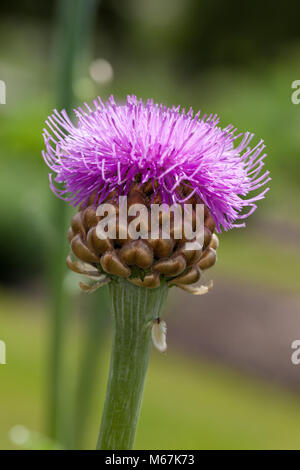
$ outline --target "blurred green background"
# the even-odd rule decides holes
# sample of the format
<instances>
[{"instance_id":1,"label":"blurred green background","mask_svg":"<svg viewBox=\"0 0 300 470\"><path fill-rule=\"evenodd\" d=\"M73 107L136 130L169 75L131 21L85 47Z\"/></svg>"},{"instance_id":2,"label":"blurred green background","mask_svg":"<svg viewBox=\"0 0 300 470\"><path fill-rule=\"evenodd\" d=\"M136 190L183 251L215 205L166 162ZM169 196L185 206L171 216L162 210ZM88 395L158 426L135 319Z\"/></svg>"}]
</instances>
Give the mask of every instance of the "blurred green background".
<instances>
[{"instance_id":1,"label":"blurred green background","mask_svg":"<svg viewBox=\"0 0 300 470\"><path fill-rule=\"evenodd\" d=\"M232 122L241 131L249 130L265 140L268 156L266 163L272 174L271 189L246 228L221 235L218 264L207 276L215 279L214 290L205 298L196 299L172 290L167 314L169 347L167 355L153 353L136 444L138 449L263 449L300 448L300 368L291 363L291 341L300 338L300 219L300 131L300 106L291 103L292 82L300 78L299 2L247 2L208 0L102 0L98 4L91 32L76 64L73 92L77 103L90 102L99 94L104 99L112 93L121 101L131 92L141 97L219 114L223 127ZM50 328L49 289L46 273L53 228L51 221L54 196L48 189L48 171L41 157L44 121L56 105L57 58L62 45L54 41L57 9L54 1L2 1L0 8L0 79L6 82L6 103L0 105L0 340L6 341L7 365L0 365L0 448L68 446L63 443L47 442L47 410ZM74 423L70 419L88 319L88 301L78 292L78 277L67 274L65 284L73 303L64 348L64 370L69 398L66 408L66 432L72 435ZM110 330L105 321L99 341L99 361L83 447L94 448L102 409L110 347ZM98 313L109 321L109 308L100 301Z\"/></svg>"}]
</instances>

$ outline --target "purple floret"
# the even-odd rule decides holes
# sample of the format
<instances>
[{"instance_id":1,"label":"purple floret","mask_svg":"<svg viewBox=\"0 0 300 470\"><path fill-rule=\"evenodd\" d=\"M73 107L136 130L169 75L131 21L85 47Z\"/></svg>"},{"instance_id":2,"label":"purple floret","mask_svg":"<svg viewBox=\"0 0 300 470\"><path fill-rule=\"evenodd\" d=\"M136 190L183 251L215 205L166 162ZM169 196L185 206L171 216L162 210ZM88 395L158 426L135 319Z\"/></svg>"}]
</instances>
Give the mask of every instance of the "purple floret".
<instances>
[{"instance_id":1,"label":"purple floret","mask_svg":"<svg viewBox=\"0 0 300 470\"><path fill-rule=\"evenodd\" d=\"M248 193L255 191L265 185L270 179L268 170L262 173L266 154L261 154L265 147L262 140L252 148L248 147L254 135L249 133L239 133L231 124L223 129L218 126L219 120L217 115L205 115L200 118L200 111L193 117L192 108L186 113L178 107L169 108L161 104L157 104L150 100L145 104L134 96L128 96L126 104L116 104L112 96L105 105L100 98L94 101L94 110L85 104L86 110L79 108L74 111L78 120L77 125L73 124L65 111L59 113L56 109L46 122L48 129L43 130L46 149L43 153L44 160L55 174L55 179L50 173L50 187L55 194L73 205L86 204L93 193L98 195L100 204L115 189L119 195L126 195L137 180L142 184L154 179L158 184L156 191L160 193L163 202L171 203L183 203L193 194L198 195L210 210L215 220L218 231L244 225L234 223L251 215L256 208L255 202L263 198L269 187L249 198ZM193 192L187 197L182 196L182 186L187 186Z\"/></svg>"}]
</instances>

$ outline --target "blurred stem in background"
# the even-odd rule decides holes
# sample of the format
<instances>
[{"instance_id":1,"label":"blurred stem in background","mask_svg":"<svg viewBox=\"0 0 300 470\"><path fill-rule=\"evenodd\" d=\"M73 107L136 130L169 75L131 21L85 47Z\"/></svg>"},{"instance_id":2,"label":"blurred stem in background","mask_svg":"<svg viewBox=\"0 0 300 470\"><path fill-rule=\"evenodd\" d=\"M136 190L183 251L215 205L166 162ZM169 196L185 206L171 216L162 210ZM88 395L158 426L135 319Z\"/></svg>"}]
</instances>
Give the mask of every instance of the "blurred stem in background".
<instances>
[{"instance_id":1,"label":"blurred stem in background","mask_svg":"<svg viewBox=\"0 0 300 470\"><path fill-rule=\"evenodd\" d=\"M68 320L69 298L64 281L66 270L65 261L68 249L66 235L70 217L70 212L65 204L57 198L52 198L53 222L56 232L56 238L52 242L48 257L51 263L49 271L51 290L52 329L50 390L49 415L49 427L48 432L49 436L64 445L68 442L64 424L66 420L64 415L65 405L69 399L65 392L64 382L66 378L63 368L63 347L66 335ZM95 16L95 12L98 4L98 0L58 0L57 4L56 33L54 51L56 61L55 65L56 87L56 104L59 109L66 109L67 113L71 111L75 101L73 90L74 74L76 63L91 31L91 23Z\"/></svg>"},{"instance_id":2,"label":"blurred stem in background","mask_svg":"<svg viewBox=\"0 0 300 470\"><path fill-rule=\"evenodd\" d=\"M108 328L109 313L111 308L108 287L104 286L91 296L90 295L87 311L87 329L85 341L83 349L82 359L79 364L79 369L77 391L74 412L74 448L79 449L83 449L84 447L87 425L91 409L92 396L96 381L98 368L105 341Z\"/></svg>"}]
</instances>

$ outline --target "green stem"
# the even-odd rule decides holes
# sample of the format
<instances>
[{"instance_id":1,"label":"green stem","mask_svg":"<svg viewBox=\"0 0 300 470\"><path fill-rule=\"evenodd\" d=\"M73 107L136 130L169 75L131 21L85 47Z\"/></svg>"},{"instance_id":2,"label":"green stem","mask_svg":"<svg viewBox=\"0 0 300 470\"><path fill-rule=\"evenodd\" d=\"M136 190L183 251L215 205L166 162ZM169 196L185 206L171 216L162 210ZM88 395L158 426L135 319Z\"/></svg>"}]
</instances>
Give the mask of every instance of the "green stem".
<instances>
[{"instance_id":1,"label":"green stem","mask_svg":"<svg viewBox=\"0 0 300 470\"><path fill-rule=\"evenodd\" d=\"M153 289L138 287L121 278L109 284L112 300L113 321L114 331L110 369L107 391L97 449L108 450L129 450L133 448L143 393L145 380L151 349L151 330L154 320L160 316L167 296L168 287L164 283L161 287Z\"/></svg>"}]
</instances>

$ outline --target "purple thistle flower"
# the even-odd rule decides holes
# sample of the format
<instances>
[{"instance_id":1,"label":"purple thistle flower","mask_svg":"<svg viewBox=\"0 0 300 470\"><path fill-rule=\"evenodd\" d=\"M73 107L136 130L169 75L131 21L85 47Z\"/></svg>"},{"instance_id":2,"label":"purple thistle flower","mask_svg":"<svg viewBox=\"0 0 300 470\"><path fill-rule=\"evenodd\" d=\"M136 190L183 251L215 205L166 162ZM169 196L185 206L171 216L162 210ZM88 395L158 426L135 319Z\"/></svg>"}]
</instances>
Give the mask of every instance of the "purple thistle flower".
<instances>
[{"instance_id":1,"label":"purple thistle flower","mask_svg":"<svg viewBox=\"0 0 300 470\"><path fill-rule=\"evenodd\" d=\"M269 187L249 198L248 193L264 186L270 179L268 170L261 174L266 154L261 154L265 147L262 140L252 148L248 147L254 135L249 133L239 133L231 124L223 129L218 126L219 120L217 115L205 115L200 118L200 111L194 117L192 108L186 113L178 107L168 108L149 99L146 104L134 96L128 96L126 104L116 104L112 95L105 105L100 98L94 101L94 110L85 104L86 110L79 108L74 111L78 119L77 125L73 124L65 111L59 113L56 109L46 122L49 130L45 129L43 133L46 149L43 153L44 161L56 175L54 182L50 173L50 187L55 194L73 205L86 204L93 193L97 194L99 203L103 202L112 191L117 190L119 195L126 195L138 178L142 185L150 180L158 182L156 191L160 193L163 202L171 203L183 203L195 193L209 208L215 220L218 231L246 225L233 223L247 217L255 211L257 201L263 198ZM187 197L182 196L181 186L187 186L193 192ZM249 208L247 213L242 212L245 207Z\"/></svg>"}]
</instances>

